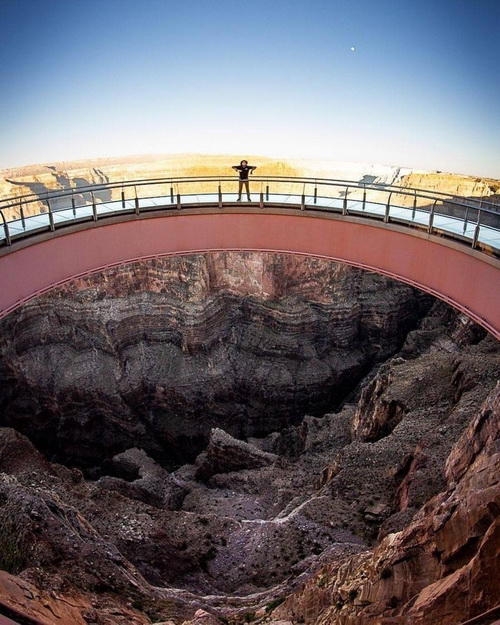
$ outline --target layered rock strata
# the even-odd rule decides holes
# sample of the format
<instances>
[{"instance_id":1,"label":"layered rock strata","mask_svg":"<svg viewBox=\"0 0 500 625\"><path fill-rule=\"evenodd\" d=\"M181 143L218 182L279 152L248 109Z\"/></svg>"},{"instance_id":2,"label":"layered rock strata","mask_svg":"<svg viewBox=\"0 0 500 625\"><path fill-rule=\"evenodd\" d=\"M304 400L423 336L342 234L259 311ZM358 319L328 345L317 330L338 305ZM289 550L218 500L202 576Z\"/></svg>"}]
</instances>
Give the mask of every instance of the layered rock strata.
<instances>
[{"instance_id":1,"label":"layered rock strata","mask_svg":"<svg viewBox=\"0 0 500 625\"><path fill-rule=\"evenodd\" d=\"M48 457L84 467L98 466L102 460L131 447L141 447L162 464L171 468L187 459L193 460L206 444L211 428L220 427L236 438L264 435L300 421L305 414L320 415L343 403L372 365L393 353L433 300L411 288L359 270L321 260L282 255L247 253L224 253L145 261L107 270L75 281L31 301L0 322L0 400L2 425L11 426L28 435Z\"/></svg>"}]
</instances>

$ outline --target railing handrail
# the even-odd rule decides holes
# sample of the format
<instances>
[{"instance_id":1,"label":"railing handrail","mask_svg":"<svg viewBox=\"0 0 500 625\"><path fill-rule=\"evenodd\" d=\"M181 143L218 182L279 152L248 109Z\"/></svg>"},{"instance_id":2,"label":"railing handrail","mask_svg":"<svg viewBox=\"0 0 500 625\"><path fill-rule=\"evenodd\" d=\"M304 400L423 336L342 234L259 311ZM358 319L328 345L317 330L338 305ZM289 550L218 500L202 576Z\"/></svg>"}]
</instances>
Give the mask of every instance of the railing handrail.
<instances>
[{"instance_id":1,"label":"railing handrail","mask_svg":"<svg viewBox=\"0 0 500 625\"><path fill-rule=\"evenodd\" d=\"M405 187L383 183L312 177L275 176L253 175L253 181L260 182L306 183L314 183L318 185L346 187L356 189L369 189L375 191L407 195L433 201L437 199L441 201L458 205L477 210L480 208L486 212L497 214L500 210L500 205L486 201L481 197L476 198L465 197L443 192L413 187ZM21 195L0 200L0 211L7 208L11 209L22 202L26 204L72 196L76 194L83 194L101 190L129 188L133 187L166 184L199 183L217 181L234 181L238 179L233 175L213 176L188 176L136 179L122 181L99 183L65 189L58 189L46 191L41 194L34 193Z\"/></svg>"},{"instance_id":2,"label":"railing handrail","mask_svg":"<svg viewBox=\"0 0 500 625\"><path fill-rule=\"evenodd\" d=\"M256 176L252 177L253 190L261 197L257 203L260 209L284 206L304 210L338 211L344 216L358 213L374 219L382 218L384 223L395 221L409 227L415 226L426 229L428 234L440 233L484 251L499 255L500 223L500 210L491 208L480 197L477 203L453 195L393 185L322 178L286 176ZM224 204L222 183L232 184L229 196L237 192L237 178L233 175L221 176L188 176L153 178L92 184L68 189L51 191L19 197L17 203L11 198L0 202L0 232L3 225L4 237L0 237L9 248L13 241L28 237L48 227L52 233L62 225L83 221L89 218L95 222L107 215L125 214L131 211L138 217L142 211L199 206L214 204L220 210ZM400 212L407 209L411 212L411 218ZM91 214L85 211L86 207L91 208ZM394 196L405 199L395 201ZM269 190L273 186L271 200ZM196 185L205 185L201 190Z\"/></svg>"}]
</instances>

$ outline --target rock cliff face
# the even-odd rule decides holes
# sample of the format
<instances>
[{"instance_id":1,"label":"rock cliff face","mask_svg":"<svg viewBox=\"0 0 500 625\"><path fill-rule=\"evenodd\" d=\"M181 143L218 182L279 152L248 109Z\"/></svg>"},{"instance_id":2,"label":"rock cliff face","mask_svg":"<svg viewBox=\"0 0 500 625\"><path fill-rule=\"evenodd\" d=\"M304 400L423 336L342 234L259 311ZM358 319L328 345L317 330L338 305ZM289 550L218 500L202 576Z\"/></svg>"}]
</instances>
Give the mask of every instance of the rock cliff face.
<instances>
[{"instance_id":1,"label":"rock cliff face","mask_svg":"<svg viewBox=\"0 0 500 625\"><path fill-rule=\"evenodd\" d=\"M408 287L377 276L327 262L283 255L220 253L131 264L75 281L26 304L0 322L0 614L21 621L29 617L45 624L143 625L168 621L196 625L249 622L360 625L459 623L494 606L499 594L499 506L500 351L497 342L460 315Z\"/></svg>"},{"instance_id":2,"label":"rock cliff face","mask_svg":"<svg viewBox=\"0 0 500 625\"><path fill-rule=\"evenodd\" d=\"M79 280L30 302L1 322L0 397L4 423L26 434L50 457L84 467L98 466L105 458L137 445L171 468L193 458L203 449L212 427L221 427L235 437L261 436L299 422L305 414L320 415L342 404L372 365L395 351L432 301L403 284L325 261L282 255L220 253L149 261L113 269Z\"/></svg>"},{"instance_id":3,"label":"rock cliff face","mask_svg":"<svg viewBox=\"0 0 500 625\"><path fill-rule=\"evenodd\" d=\"M445 193L462 197L483 197L488 198L492 196L491 201L498 201L498 195L500 191L500 181L486 178L476 178L444 173L442 172L427 172L425 173L408 173L402 180L402 185L409 187Z\"/></svg>"},{"instance_id":4,"label":"rock cliff face","mask_svg":"<svg viewBox=\"0 0 500 625\"><path fill-rule=\"evenodd\" d=\"M497 386L452 449L445 463L446 482L442 492L422 507L406 530L385 537L376 548L339 561L335 560L319 570L303 587L292 595L273 615L277 619L311 622L323 625L334 622L344 625L385 624L455 624L497 607L500 588L499 573L500 538L500 471L499 435L500 411L500 386ZM417 464L410 469L413 474L418 472ZM487 623L493 622L499 613L495 613Z\"/></svg>"}]
</instances>

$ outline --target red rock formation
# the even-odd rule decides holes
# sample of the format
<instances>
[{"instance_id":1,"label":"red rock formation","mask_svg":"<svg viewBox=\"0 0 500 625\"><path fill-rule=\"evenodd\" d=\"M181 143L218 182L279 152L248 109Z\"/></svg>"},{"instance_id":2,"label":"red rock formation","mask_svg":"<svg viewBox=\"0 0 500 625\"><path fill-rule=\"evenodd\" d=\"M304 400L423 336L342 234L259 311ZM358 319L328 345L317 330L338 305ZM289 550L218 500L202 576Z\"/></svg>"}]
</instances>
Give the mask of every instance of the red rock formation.
<instances>
[{"instance_id":1,"label":"red rock formation","mask_svg":"<svg viewBox=\"0 0 500 625\"><path fill-rule=\"evenodd\" d=\"M353 435L357 440L366 441L375 441L384 436L388 435L400 421L405 409L387 392L391 379L391 371L386 373L380 372L373 381L364 388L353 421Z\"/></svg>"},{"instance_id":2,"label":"red rock formation","mask_svg":"<svg viewBox=\"0 0 500 625\"><path fill-rule=\"evenodd\" d=\"M342 625L427 625L431 623L454 625L496 606L500 592L500 453L498 445L500 430L500 383L451 451L446 466L448 488L426 504L406 530L388 536L372 551L367 551L339 563L334 561L326 566L272 614L274 619L292 619L320 625L335 623Z\"/></svg>"},{"instance_id":3,"label":"red rock formation","mask_svg":"<svg viewBox=\"0 0 500 625\"><path fill-rule=\"evenodd\" d=\"M124 602L120 605L115 601L103 602L99 605L87 594L72 591L68 592L46 589L42 590L34 584L0 570L0 623L3 623L1 614L8 614L13 623L25 623L29 625L88 625L94 623L101 625L147 625L151 623L148 617Z\"/></svg>"}]
</instances>

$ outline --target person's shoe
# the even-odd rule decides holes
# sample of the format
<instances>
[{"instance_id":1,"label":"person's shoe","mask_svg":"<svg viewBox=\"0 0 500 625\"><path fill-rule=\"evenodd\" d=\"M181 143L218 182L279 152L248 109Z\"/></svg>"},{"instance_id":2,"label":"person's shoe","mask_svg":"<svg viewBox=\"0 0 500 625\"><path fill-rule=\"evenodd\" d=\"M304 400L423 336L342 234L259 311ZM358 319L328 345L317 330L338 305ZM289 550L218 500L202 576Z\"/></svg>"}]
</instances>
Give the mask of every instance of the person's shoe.
<instances>
[{"instance_id":1,"label":"person's shoe","mask_svg":"<svg viewBox=\"0 0 500 625\"><path fill-rule=\"evenodd\" d=\"M249 196L247 196L248 201L251 201L251 197Z\"/></svg>"},{"instance_id":2,"label":"person's shoe","mask_svg":"<svg viewBox=\"0 0 500 625\"><path fill-rule=\"evenodd\" d=\"M239 201L237 202L241 201L241 197L239 197L239 199L238 197L236 201Z\"/></svg>"}]
</instances>

